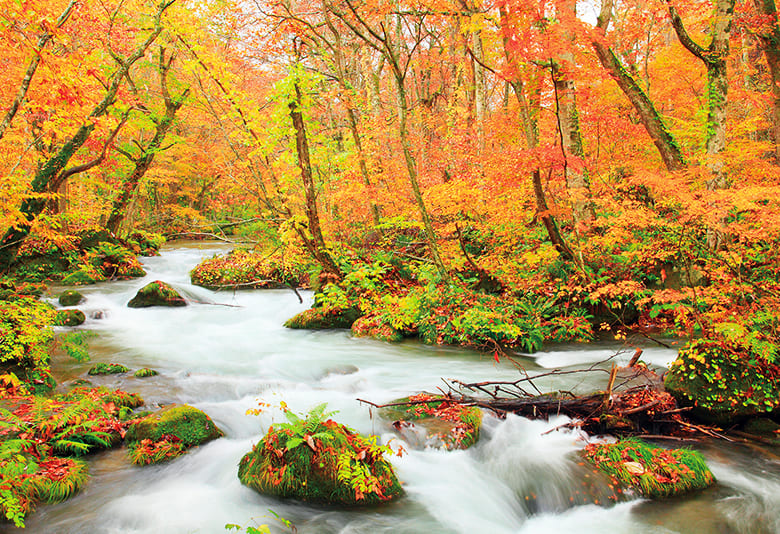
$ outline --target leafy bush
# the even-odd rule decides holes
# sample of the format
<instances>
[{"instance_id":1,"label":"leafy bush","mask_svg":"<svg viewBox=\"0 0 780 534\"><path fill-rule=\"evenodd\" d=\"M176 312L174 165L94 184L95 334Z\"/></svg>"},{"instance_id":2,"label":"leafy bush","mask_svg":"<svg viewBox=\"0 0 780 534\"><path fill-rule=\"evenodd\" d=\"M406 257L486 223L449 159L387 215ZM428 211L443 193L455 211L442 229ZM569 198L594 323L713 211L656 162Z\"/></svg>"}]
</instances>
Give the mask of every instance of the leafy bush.
<instances>
[{"instance_id":1,"label":"leafy bush","mask_svg":"<svg viewBox=\"0 0 780 534\"><path fill-rule=\"evenodd\" d=\"M202 262L190 272L192 284L212 289L235 288L268 288L283 287L289 284L298 287L308 285L308 265L287 260L280 254L261 255L241 249L237 249L227 254L207 259Z\"/></svg>"},{"instance_id":2,"label":"leafy bush","mask_svg":"<svg viewBox=\"0 0 780 534\"><path fill-rule=\"evenodd\" d=\"M53 322L55 315L54 309L49 305L34 299L25 297L10 301L0 301L0 363L12 368L17 366L30 371L38 370L47 374L49 367L48 343L53 339L53 334L48 325Z\"/></svg>"}]
</instances>

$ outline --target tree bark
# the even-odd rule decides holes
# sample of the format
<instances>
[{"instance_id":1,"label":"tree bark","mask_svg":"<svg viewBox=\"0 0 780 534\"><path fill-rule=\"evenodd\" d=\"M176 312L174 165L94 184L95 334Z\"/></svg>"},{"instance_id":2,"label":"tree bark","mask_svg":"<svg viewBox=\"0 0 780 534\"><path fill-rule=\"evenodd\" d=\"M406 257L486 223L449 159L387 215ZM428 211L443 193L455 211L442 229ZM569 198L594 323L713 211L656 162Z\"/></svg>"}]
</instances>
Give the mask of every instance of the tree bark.
<instances>
[{"instance_id":1,"label":"tree bark","mask_svg":"<svg viewBox=\"0 0 780 534\"><path fill-rule=\"evenodd\" d=\"M655 145L667 170L674 172L680 170L686 166L684 157L678 144L664 122L661 116L645 91L623 65L612 49L605 45L603 39L611 18L612 8L614 0L603 0L597 24L597 32L592 41L592 45L601 64L605 68L635 109L643 126Z\"/></svg>"},{"instance_id":2,"label":"tree bark","mask_svg":"<svg viewBox=\"0 0 780 534\"><path fill-rule=\"evenodd\" d=\"M176 114L183 104L190 90L186 88L182 94L175 98L171 97L168 87L167 76L175 56L171 56L167 63L165 57L165 49L161 46L158 70L160 77L161 92L164 100L165 112L161 118L153 120L155 124L155 133L152 139L139 157L135 158L130 158L134 165L132 173L123 180L118 196L114 199L106 227L113 235L117 235L120 226L125 217L126 208L137 188L140 181L151 166L156 154L159 150L174 120Z\"/></svg>"},{"instance_id":3,"label":"tree bark","mask_svg":"<svg viewBox=\"0 0 780 534\"><path fill-rule=\"evenodd\" d=\"M305 209L311 238L306 237L303 232L299 232L310 252L320 264L325 272L340 276L341 272L327 251L321 230L316 201L316 194L310 160L310 155L303 116L301 111L302 107L302 95L297 80L294 84L295 99L289 103L289 110L296 136L296 149L301 176L304 187L305 201Z\"/></svg>"},{"instance_id":4,"label":"tree bark","mask_svg":"<svg viewBox=\"0 0 780 534\"><path fill-rule=\"evenodd\" d=\"M780 165L780 21L775 0L753 0L756 10L769 20L765 31L756 32L756 36L764 53L770 74L772 101L771 133L774 144L774 153L775 163Z\"/></svg>"}]
</instances>

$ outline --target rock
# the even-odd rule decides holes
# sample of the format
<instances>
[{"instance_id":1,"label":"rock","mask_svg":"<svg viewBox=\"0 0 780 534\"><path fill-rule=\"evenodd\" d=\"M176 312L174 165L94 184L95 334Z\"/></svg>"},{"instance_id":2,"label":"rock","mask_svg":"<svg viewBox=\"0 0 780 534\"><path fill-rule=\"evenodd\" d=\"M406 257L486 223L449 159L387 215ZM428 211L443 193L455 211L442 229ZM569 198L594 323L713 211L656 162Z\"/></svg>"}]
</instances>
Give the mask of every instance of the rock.
<instances>
[{"instance_id":1,"label":"rock","mask_svg":"<svg viewBox=\"0 0 780 534\"><path fill-rule=\"evenodd\" d=\"M103 363L101 362L89 369L88 374L91 375L103 375L124 373L130 371L127 367L120 364L112 363Z\"/></svg>"},{"instance_id":2,"label":"rock","mask_svg":"<svg viewBox=\"0 0 780 534\"><path fill-rule=\"evenodd\" d=\"M615 443L591 443L582 452L583 456L601 471L610 476L615 484L628 488L645 497L654 498L676 496L708 487L714 483L714 478L701 453L687 449L671 449L655 448L640 440L631 438Z\"/></svg>"},{"instance_id":3,"label":"rock","mask_svg":"<svg viewBox=\"0 0 780 534\"><path fill-rule=\"evenodd\" d=\"M134 298L129 301L127 306L133 308L139 308L157 306L162 306L175 307L186 306L186 302L182 296L174 289L164 282L158 280L148 284L139 290Z\"/></svg>"},{"instance_id":4,"label":"rock","mask_svg":"<svg viewBox=\"0 0 780 534\"><path fill-rule=\"evenodd\" d=\"M177 438L187 447L195 446L223 436L223 432L218 428L207 414L189 405L169 405L157 412L135 422L128 428L125 439L130 442L136 442L147 439L157 441L166 436L173 436Z\"/></svg>"},{"instance_id":5,"label":"rock","mask_svg":"<svg viewBox=\"0 0 780 534\"><path fill-rule=\"evenodd\" d=\"M77 286L94 284L100 280L96 273L89 272L83 269L78 269L65 275L62 281L63 285Z\"/></svg>"},{"instance_id":6,"label":"rock","mask_svg":"<svg viewBox=\"0 0 780 534\"><path fill-rule=\"evenodd\" d=\"M139 378L143 378L148 377L155 376L159 374L157 371L149 368L141 368L134 372L133 376Z\"/></svg>"},{"instance_id":7,"label":"rock","mask_svg":"<svg viewBox=\"0 0 780 534\"><path fill-rule=\"evenodd\" d=\"M82 324L85 322L86 318L85 314L80 310L76 309L68 309L64 310L59 310L54 319L54 326L77 326Z\"/></svg>"},{"instance_id":8,"label":"rock","mask_svg":"<svg viewBox=\"0 0 780 534\"><path fill-rule=\"evenodd\" d=\"M355 321L361 316L360 311L355 308L350 308L341 311L327 310L321 307L317 307L304 311L287 320L284 324L285 327L293 329L313 329L317 330L322 329L350 328Z\"/></svg>"},{"instance_id":9,"label":"rock","mask_svg":"<svg viewBox=\"0 0 780 534\"><path fill-rule=\"evenodd\" d=\"M238 476L241 483L261 493L282 498L291 498L313 503L343 506L372 505L390 501L403 495L403 491L391 465L383 456L389 449L356 434L353 430L330 419L323 421L313 421L308 418L299 420L300 424L283 424L269 428L268 432L253 449L242 458L239 464Z\"/></svg>"},{"instance_id":10,"label":"rock","mask_svg":"<svg viewBox=\"0 0 780 534\"><path fill-rule=\"evenodd\" d=\"M80 303L84 298L82 294L76 291L72 290L65 290L59 297L58 301L60 305L65 306L74 306Z\"/></svg>"},{"instance_id":11,"label":"rock","mask_svg":"<svg viewBox=\"0 0 780 534\"><path fill-rule=\"evenodd\" d=\"M680 405L693 407L691 415L706 422L722 426L729 426L752 417L768 414L780 408L780 367L746 350L722 340L701 339L690 342L679 351L678 357L671 365L664 379L664 386L677 400Z\"/></svg>"},{"instance_id":12,"label":"rock","mask_svg":"<svg viewBox=\"0 0 780 534\"><path fill-rule=\"evenodd\" d=\"M478 440L482 417L482 411L477 407L465 407L457 403L449 403L446 399L425 393L397 400L392 403L402 403L411 402L416 404L393 406L380 409L379 416L392 422L393 428L412 446L416 448L437 447L449 450L458 449L465 449L475 444Z\"/></svg>"}]
</instances>

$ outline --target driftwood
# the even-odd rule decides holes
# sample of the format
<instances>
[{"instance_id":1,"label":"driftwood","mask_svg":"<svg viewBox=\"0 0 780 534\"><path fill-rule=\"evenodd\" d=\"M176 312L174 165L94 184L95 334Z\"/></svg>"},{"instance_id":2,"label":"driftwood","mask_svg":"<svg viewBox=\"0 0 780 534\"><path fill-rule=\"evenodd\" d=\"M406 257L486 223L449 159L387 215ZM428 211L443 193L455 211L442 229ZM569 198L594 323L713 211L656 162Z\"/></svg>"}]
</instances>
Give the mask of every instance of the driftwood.
<instances>
[{"instance_id":1,"label":"driftwood","mask_svg":"<svg viewBox=\"0 0 780 534\"><path fill-rule=\"evenodd\" d=\"M362 399L357 400L377 408L435 402L443 402L483 408L503 417L511 413L534 419L545 419L558 415L568 416L572 421L552 430L563 428L580 428L590 433L605 433L644 436L682 440L701 435L729 440L718 428L694 424L685 418L690 408L678 406L672 396L664 390L660 378L645 366L636 362L641 350L632 358L633 366L619 368L613 364L611 369L602 368L605 362L599 362L586 369L574 370L555 370L531 376L521 369L525 376L514 381L488 381L468 383L457 380L444 380L445 388L439 388L440 395L434 400L378 404ZM565 391L542 393L533 381L543 378L586 373L603 373L607 375L606 390L580 395Z\"/></svg>"}]
</instances>

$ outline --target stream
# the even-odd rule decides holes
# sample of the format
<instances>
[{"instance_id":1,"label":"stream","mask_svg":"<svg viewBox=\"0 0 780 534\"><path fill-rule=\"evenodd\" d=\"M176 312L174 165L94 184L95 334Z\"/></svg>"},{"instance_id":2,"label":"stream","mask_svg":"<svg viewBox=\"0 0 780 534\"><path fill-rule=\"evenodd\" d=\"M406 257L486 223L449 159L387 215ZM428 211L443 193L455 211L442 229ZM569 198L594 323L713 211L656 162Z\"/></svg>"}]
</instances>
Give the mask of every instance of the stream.
<instances>
[{"instance_id":1,"label":"stream","mask_svg":"<svg viewBox=\"0 0 780 534\"><path fill-rule=\"evenodd\" d=\"M228 523L250 526L268 524L273 532L291 532L275 516L289 520L301 534L506 533L780 533L780 461L778 449L721 442L698 443L718 481L714 487L688 497L658 501L624 498L618 503L605 503L606 483L590 479L576 454L589 437L572 431L548 431L566 422L564 417L538 422L510 415L503 421L486 413L479 443L467 451L415 450L391 460L408 496L387 506L364 509L331 509L265 497L239 484L237 462L261 438L271 423L285 420L277 408L254 415L246 414L261 402L277 407L282 400L295 412L304 413L326 401L335 419L365 434L379 434L385 442L394 436L391 428L356 398L380 403L443 386L442 377L470 381L518 379L518 371L508 362L496 363L492 356L454 347L427 346L414 340L396 344L351 337L348 331L305 331L284 329L283 321L310 306L312 294L303 292L303 304L291 290L211 291L190 285L188 272L204 258L229 249L214 243L184 243L164 247L161 257L145 258L146 278L78 288L88 299L79 306L89 318L81 328L97 333L90 341L91 362L79 363L62 356L51 363L59 382L82 378L95 362L116 362L134 369L151 366L161 375L140 380L128 374L91 378L91 382L142 394L148 407L185 402L207 412L226 435L169 463L146 467L131 466L123 447L89 456L91 479L80 493L64 503L42 506L27 518L27 529L9 532L54 533L220 533ZM590 345L557 346L518 361L532 374L561 369L586 367L621 352L613 361L625 366L634 348L596 342ZM192 302L188 307L131 309L125 306L139 288L156 278L173 284ZM603 388L606 374L593 373L538 381L539 386L583 392ZM644 347L643 362L663 367L674 359L674 349Z\"/></svg>"}]
</instances>

